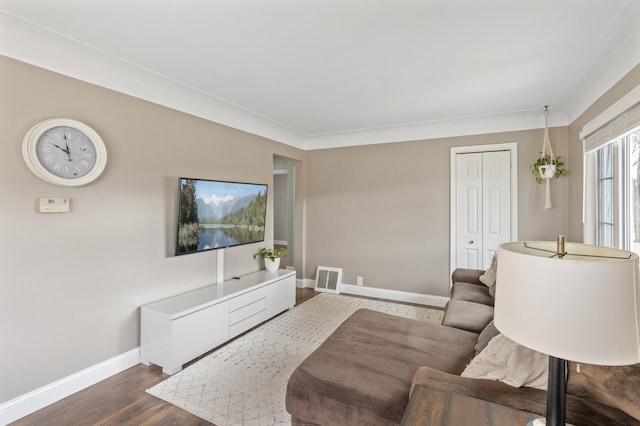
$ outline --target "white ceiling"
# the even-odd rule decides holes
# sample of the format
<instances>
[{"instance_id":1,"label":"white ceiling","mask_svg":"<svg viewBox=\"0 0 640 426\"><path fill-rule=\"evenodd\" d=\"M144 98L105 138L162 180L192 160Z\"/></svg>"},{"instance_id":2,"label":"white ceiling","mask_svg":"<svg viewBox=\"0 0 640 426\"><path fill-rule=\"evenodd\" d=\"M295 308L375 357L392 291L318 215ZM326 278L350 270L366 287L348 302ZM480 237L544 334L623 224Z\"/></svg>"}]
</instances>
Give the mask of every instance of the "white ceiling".
<instances>
[{"instance_id":1,"label":"white ceiling","mask_svg":"<svg viewBox=\"0 0 640 426\"><path fill-rule=\"evenodd\" d=\"M0 54L301 148L309 149L514 130L542 127L544 106L549 104L551 125L567 125L640 61L640 0L627 0L180 0L0 0Z\"/></svg>"}]
</instances>

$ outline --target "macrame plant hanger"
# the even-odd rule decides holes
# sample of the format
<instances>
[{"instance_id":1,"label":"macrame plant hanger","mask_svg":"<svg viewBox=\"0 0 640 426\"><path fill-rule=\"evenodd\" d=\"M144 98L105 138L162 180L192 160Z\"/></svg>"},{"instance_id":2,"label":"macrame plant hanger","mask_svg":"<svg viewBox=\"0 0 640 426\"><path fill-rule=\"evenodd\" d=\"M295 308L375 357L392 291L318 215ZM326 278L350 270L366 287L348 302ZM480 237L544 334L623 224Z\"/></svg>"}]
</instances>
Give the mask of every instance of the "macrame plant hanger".
<instances>
[{"instance_id":1,"label":"macrame plant hanger","mask_svg":"<svg viewBox=\"0 0 640 426\"><path fill-rule=\"evenodd\" d=\"M550 189L550 182L551 178L555 175L555 160L549 137L548 124L548 106L545 106L544 117L545 115L545 125L544 132L543 145L540 158L543 159L547 158L551 161L548 165L554 165L552 174L551 171L547 172L546 166L543 170L539 170L541 176L546 180L545 203L545 209L550 209L552 206L551 202Z\"/></svg>"}]
</instances>

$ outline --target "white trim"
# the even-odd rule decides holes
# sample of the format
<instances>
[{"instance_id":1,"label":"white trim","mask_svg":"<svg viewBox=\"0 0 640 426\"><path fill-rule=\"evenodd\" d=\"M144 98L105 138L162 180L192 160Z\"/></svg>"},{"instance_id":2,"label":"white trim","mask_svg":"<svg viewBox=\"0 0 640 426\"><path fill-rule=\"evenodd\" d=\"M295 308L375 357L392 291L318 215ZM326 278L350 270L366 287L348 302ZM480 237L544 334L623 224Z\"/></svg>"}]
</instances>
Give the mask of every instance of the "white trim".
<instances>
[{"instance_id":1,"label":"white trim","mask_svg":"<svg viewBox=\"0 0 640 426\"><path fill-rule=\"evenodd\" d=\"M585 124L579 135L580 139L583 139L602 127L603 126L620 115L639 102L640 102L640 85L638 85L628 93L612 105L589 122Z\"/></svg>"},{"instance_id":2,"label":"white trim","mask_svg":"<svg viewBox=\"0 0 640 426\"><path fill-rule=\"evenodd\" d=\"M312 290L315 286L315 280L313 279L297 279L296 282L296 287L299 288L312 288Z\"/></svg>"},{"instance_id":3,"label":"white trim","mask_svg":"<svg viewBox=\"0 0 640 426\"><path fill-rule=\"evenodd\" d=\"M410 123L394 126L382 127L316 135L308 135L304 146L304 150L315 150L332 148L412 141L451 137L456 137L514 131L518 131L541 128L540 119L540 108L536 107L528 110L458 118L415 123ZM566 126L570 124L568 116L561 111L553 111L555 116L551 118L550 127Z\"/></svg>"},{"instance_id":4,"label":"white trim","mask_svg":"<svg viewBox=\"0 0 640 426\"><path fill-rule=\"evenodd\" d=\"M582 205L582 241L586 244L596 244L596 216L595 201L598 194L598 185L596 179L596 172L597 156L596 152L584 152L582 155L583 160L582 164L583 176L582 186L583 190Z\"/></svg>"},{"instance_id":5,"label":"white trim","mask_svg":"<svg viewBox=\"0 0 640 426\"><path fill-rule=\"evenodd\" d=\"M409 292L371 287L359 286L351 284L345 284L343 283L340 288L341 293L361 296L385 299L386 300L420 304L437 307L444 307L449 300L448 297L437 296L418 293Z\"/></svg>"},{"instance_id":6,"label":"white trim","mask_svg":"<svg viewBox=\"0 0 640 426\"><path fill-rule=\"evenodd\" d=\"M199 117L304 150L311 150L461 136L525 130L539 127L539 108L500 113L414 123L407 123L382 127L357 129L350 131L312 135L269 118L219 97L136 64L37 25L0 9L0 26L2 33L0 40L0 54L45 69ZM568 114L556 110L553 126L565 126L570 123ZM608 88L615 82L606 81Z\"/></svg>"},{"instance_id":7,"label":"white trim","mask_svg":"<svg viewBox=\"0 0 640 426\"><path fill-rule=\"evenodd\" d=\"M288 175L288 170L286 169L274 169L273 171L273 175Z\"/></svg>"},{"instance_id":8,"label":"white trim","mask_svg":"<svg viewBox=\"0 0 640 426\"><path fill-rule=\"evenodd\" d=\"M286 246L288 245L286 240L274 240L274 245L281 245Z\"/></svg>"},{"instance_id":9,"label":"white trim","mask_svg":"<svg viewBox=\"0 0 640 426\"><path fill-rule=\"evenodd\" d=\"M161 105L234 128L303 149L307 136L299 131L218 97L131 62L77 41L66 36L36 25L0 9L0 26L2 33L0 40L0 54L33 65L67 76Z\"/></svg>"},{"instance_id":10,"label":"white trim","mask_svg":"<svg viewBox=\"0 0 640 426\"><path fill-rule=\"evenodd\" d=\"M452 147L450 154L450 276L456 268L455 261L457 248L456 219L456 177L457 173L456 166L456 155L464 153L506 151L510 151L511 169L511 241L518 241L518 178L517 155L517 142L504 143L481 145Z\"/></svg>"},{"instance_id":11,"label":"white trim","mask_svg":"<svg viewBox=\"0 0 640 426\"><path fill-rule=\"evenodd\" d=\"M340 287L340 293L346 294L384 299L387 300L409 303L413 303L437 307L444 307L449 300L449 297L438 296L387 289L362 286L342 283ZM297 288L314 288L315 284L315 280L311 279L297 279Z\"/></svg>"},{"instance_id":12,"label":"white trim","mask_svg":"<svg viewBox=\"0 0 640 426\"><path fill-rule=\"evenodd\" d=\"M136 365L140 363L140 352L139 347L92 366L4 403L0 405L0 425L5 425L21 418L77 392Z\"/></svg>"},{"instance_id":13,"label":"white trim","mask_svg":"<svg viewBox=\"0 0 640 426\"><path fill-rule=\"evenodd\" d=\"M492 133L539 128L539 110L535 108L527 110L400 125L319 135L310 135L231 103L225 100L118 57L37 25L7 11L0 10L0 26L3 34L0 38L0 54L36 66L219 123L305 150L373 144ZM598 73L588 72L594 63L588 61L561 95L564 110L554 110L553 126L567 126L634 67L637 63L638 30L625 36L618 31L611 31L606 34L605 41L596 45L591 61L606 57L607 67ZM629 2L624 11L615 21L614 28L627 28L635 23L638 7L634 2ZM624 40L614 52L602 52L609 41Z\"/></svg>"}]
</instances>

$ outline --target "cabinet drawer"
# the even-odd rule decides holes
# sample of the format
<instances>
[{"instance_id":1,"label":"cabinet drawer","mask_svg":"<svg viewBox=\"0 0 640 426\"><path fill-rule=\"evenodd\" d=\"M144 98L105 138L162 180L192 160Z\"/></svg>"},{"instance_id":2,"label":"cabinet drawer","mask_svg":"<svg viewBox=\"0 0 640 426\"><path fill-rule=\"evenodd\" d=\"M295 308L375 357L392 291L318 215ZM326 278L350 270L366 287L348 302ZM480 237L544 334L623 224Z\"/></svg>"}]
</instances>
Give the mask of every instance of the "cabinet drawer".
<instances>
[{"instance_id":1,"label":"cabinet drawer","mask_svg":"<svg viewBox=\"0 0 640 426\"><path fill-rule=\"evenodd\" d=\"M266 320L266 314L265 310L263 310L249 317L244 319L233 325L229 326L229 332L230 338L234 337L251 328L261 323Z\"/></svg>"},{"instance_id":2,"label":"cabinet drawer","mask_svg":"<svg viewBox=\"0 0 640 426\"><path fill-rule=\"evenodd\" d=\"M252 303L235 310L229 313L229 324L232 325L237 323L243 320L256 314L257 313L266 309L266 299L262 298Z\"/></svg>"},{"instance_id":3,"label":"cabinet drawer","mask_svg":"<svg viewBox=\"0 0 640 426\"><path fill-rule=\"evenodd\" d=\"M230 311L234 311L242 307L250 304L258 300L266 297L266 288L262 287L230 299L230 303L229 307Z\"/></svg>"}]
</instances>

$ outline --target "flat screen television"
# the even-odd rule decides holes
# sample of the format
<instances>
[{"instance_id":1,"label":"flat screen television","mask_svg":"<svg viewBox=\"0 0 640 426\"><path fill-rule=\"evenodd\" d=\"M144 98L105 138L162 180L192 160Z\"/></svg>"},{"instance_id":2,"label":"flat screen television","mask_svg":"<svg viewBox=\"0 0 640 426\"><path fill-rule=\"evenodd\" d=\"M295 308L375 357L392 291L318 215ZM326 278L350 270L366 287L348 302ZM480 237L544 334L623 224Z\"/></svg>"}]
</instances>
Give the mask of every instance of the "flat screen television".
<instances>
[{"instance_id":1,"label":"flat screen television","mask_svg":"<svg viewBox=\"0 0 640 426\"><path fill-rule=\"evenodd\" d=\"M181 255L236 246L264 241L266 213L267 185L179 177L179 195L177 221L176 256Z\"/></svg>"}]
</instances>

